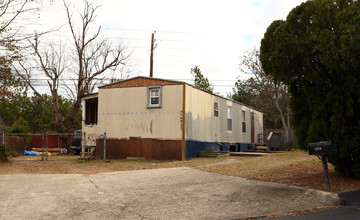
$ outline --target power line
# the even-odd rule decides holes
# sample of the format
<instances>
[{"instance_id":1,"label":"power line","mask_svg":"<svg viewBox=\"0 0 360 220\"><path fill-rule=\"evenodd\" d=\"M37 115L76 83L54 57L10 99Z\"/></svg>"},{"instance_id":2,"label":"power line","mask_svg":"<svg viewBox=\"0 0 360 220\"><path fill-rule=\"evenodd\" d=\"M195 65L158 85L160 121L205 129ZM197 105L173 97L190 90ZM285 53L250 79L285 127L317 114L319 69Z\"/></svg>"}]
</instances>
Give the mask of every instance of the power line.
<instances>
[{"instance_id":1,"label":"power line","mask_svg":"<svg viewBox=\"0 0 360 220\"><path fill-rule=\"evenodd\" d=\"M158 33L164 33L177 34L181 34L200 35L210 35L229 36L244 36L244 34L239 33L221 32L223 33L215 32L198 32L184 31L166 30L157 30ZM141 32L152 32L152 30L140 29L134 29L122 28L112 27L107 29L107 31L111 30L120 31ZM94 27L89 27L94 29L96 28Z\"/></svg>"}]
</instances>

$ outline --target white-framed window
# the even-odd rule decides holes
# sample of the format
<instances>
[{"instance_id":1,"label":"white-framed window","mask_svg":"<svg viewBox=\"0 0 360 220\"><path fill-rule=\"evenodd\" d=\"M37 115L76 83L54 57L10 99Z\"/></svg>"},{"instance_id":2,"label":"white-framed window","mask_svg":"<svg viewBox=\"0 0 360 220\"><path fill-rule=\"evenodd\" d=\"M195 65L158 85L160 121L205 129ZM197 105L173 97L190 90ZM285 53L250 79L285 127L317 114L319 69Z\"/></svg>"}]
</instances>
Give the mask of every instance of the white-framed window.
<instances>
[{"instance_id":1,"label":"white-framed window","mask_svg":"<svg viewBox=\"0 0 360 220\"><path fill-rule=\"evenodd\" d=\"M245 111L242 111L242 132L245 133L246 133L246 120L244 119L246 119L245 115Z\"/></svg>"},{"instance_id":2,"label":"white-framed window","mask_svg":"<svg viewBox=\"0 0 360 220\"><path fill-rule=\"evenodd\" d=\"M160 86L150 86L152 87L148 87L148 103L147 107L150 108L157 108L161 107L162 89L162 87Z\"/></svg>"},{"instance_id":3,"label":"white-framed window","mask_svg":"<svg viewBox=\"0 0 360 220\"><path fill-rule=\"evenodd\" d=\"M227 129L228 131L232 131L232 121L231 112L231 108L232 107L228 106L227 111Z\"/></svg>"},{"instance_id":4,"label":"white-framed window","mask_svg":"<svg viewBox=\"0 0 360 220\"><path fill-rule=\"evenodd\" d=\"M214 117L218 117L219 113L218 106L218 102L216 101L214 101Z\"/></svg>"}]
</instances>

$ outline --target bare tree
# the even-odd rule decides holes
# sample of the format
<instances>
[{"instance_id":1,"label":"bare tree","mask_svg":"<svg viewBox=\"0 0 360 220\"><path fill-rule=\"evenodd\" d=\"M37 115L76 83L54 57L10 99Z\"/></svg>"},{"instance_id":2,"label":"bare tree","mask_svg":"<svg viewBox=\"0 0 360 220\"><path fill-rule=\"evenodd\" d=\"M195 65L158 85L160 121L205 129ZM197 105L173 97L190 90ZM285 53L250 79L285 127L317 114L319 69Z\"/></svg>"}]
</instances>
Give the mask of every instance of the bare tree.
<instances>
[{"instance_id":1,"label":"bare tree","mask_svg":"<svg viewBox=\"0 0 360 220\"><path fill-rule=\"evenodd\" d=\"M17 39L15 38L19 38L19 34L20 28L13 25L19 19L20 15L24 13L36 9L29 7L29 2L31 2L34 0L0 0L0 45L6 53L2 55L2 57L7 56L9 60L18 56L17 52L19 47L16 45Z\"/></svg>"},{"instance_id":2,"label":"bare tree","mask_svg":"<svg viewBox=\"0 0 360 220\"><path fill-rule=\"evenodd\" d=\"M233 90L234 94L229 94L231 98L240 102L244 102L244 104L248 104L262 111L264 115L265 122L267 122L266 127L275 126L271 128L276 128L277 122L280 118L282 127L286 130L290 130L291 126L290 121L290 114L291 114L289 105L290 99L290 94L288 90L288 86L276 81L273 76L264 72L259 59L259 51L255 49L246 53L241 57L240 70L243 73L253 75L249 79L237 81Z\"/></svg>"},{"instance_id":3,"label":"bare tree","mask_svg":"<svg viewBox=\"0 0 360 220\"><path fill-rule=\"evenodd\" d=\"M3 102L14 97L14 95L19 94L24 88L23 84L19 78L11 72L11 63L15 60L19 59L20 55L19 51L23 48L18 43L26 37L21 31L20 25L16 22L21 21L22 14L25 14L28 21L32 15L26 13L28 12L36 10L36 5L30 4L30 2L35 2L35 0L0 0L0 68L0 102Z\"/></svg>"},{"instance_id":4,"label":"bare tree","mask_svg":"<svg viewBox=\"0 0 360 220\"><path fill-rule=\"evenodd\" d=\"M82 118L79 117L82 96L93 92L100 81L104 80L107 71L114 71L119 67L124 66L129 56L126 52L126 47L121 45L114 48L108 40L99 37L101 29L99 26L93 34L90 29L96 18L96 12L99 6L95 6L85 0L83 11L78 13L80 20L80 28L75 23L71 4L63 1L67 17L68 26L70 31L73 42L72 47L74 55L65 53L64 46L61 45L57 47L51 46L44 52L40 52L40 39L43 35L37 36L31 44L34 51L35 62L37 67L47 79L48 87L51 93L52 99L51 106L56 119L56 130L59 132L72 132L77 126ZM28 61L18 63L22 68L14 67L19 75L26 82L36 95L41 96L39 92L30 77L33 71ZM66 118L61 112L59 106L59 90L62 89L73 99L73 107L71 112ZM68 79L72 77L72 85L65 83L64 79Z\"/></svg>"}]
</instances>

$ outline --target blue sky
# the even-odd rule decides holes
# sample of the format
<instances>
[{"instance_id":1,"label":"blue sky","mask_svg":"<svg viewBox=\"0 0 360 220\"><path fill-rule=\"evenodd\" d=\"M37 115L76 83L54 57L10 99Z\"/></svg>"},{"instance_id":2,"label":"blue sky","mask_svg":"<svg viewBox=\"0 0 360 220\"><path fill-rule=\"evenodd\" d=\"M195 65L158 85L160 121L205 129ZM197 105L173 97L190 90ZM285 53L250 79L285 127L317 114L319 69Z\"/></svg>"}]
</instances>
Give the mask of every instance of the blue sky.
<instances>
[{"instance_id":1,"label":"blue sky","mask_svg":"<svg viewBox=\"0 0 360 220\"><path fill-rule=\"evenodd\" d=\"M108 37L114 44L123 43L128 45L128 51L132 53L128 65L131 76L149 76L150 41L152 32L156 30L155 36L157 47L154 54L154 77L165 78L185 81L191 83L192 79L189 69L197 65L215 87L215 91L225 95L231 91L238 77L243 79L251 76L242 74L239 70L240 56L245 52L258 47L266 29L274 20L285 19L290 10L300 4L303 0L194 0L173 1L165 0L109 0L103 1L95 0L94 4L100 3L95 26L102 25L102 37ZM65 13L63 9L62 0L43 8L39 21L44 23L38 30L51 27L58 27L66 23ZM71 44L71 40L68 35L68 27L64 26L49 39ZM81 0L73 0L75 4L81 9Z\"/></svg>"},{"instance_id":2,"label":"blue sky","mask_svg":"<svg viewBox=\"0 0 360 220\"><path fill-rule=\"evenodd\" d=\"M252 4L253 7L260 7L261 5L261 1L259 0L255 1L253 1Z\"/></svg>"}]
</instances>

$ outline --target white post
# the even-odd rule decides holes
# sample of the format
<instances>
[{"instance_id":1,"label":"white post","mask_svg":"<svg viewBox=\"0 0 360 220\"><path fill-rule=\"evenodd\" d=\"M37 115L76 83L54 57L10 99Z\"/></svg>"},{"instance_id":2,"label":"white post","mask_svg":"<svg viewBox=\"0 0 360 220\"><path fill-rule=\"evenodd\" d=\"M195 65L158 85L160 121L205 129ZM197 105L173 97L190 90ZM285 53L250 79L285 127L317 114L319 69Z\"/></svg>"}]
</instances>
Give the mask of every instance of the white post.
<instances>
[{"instance_id":1,"label":"white post","mask_svg":"<svg viewBox=\"0 0 360 220\"><path fill-rule=\"evenodd\" d=\"M106 132L104 132L104 148L103 146L104 150L104 160L106 160Z\"/></svg>"},{"instance_id":2,"label":"white post","mask_svg":"<svg viewBox=\"0 0 360 220\"><path fill-rule=\"evenodd\" d=\"M85 159L85 154L86 140L86 132L84 132L83 135L82 149L81 153L82 151L81 156L82 154L82 159Z\"/></svg>"}]
</instances>

